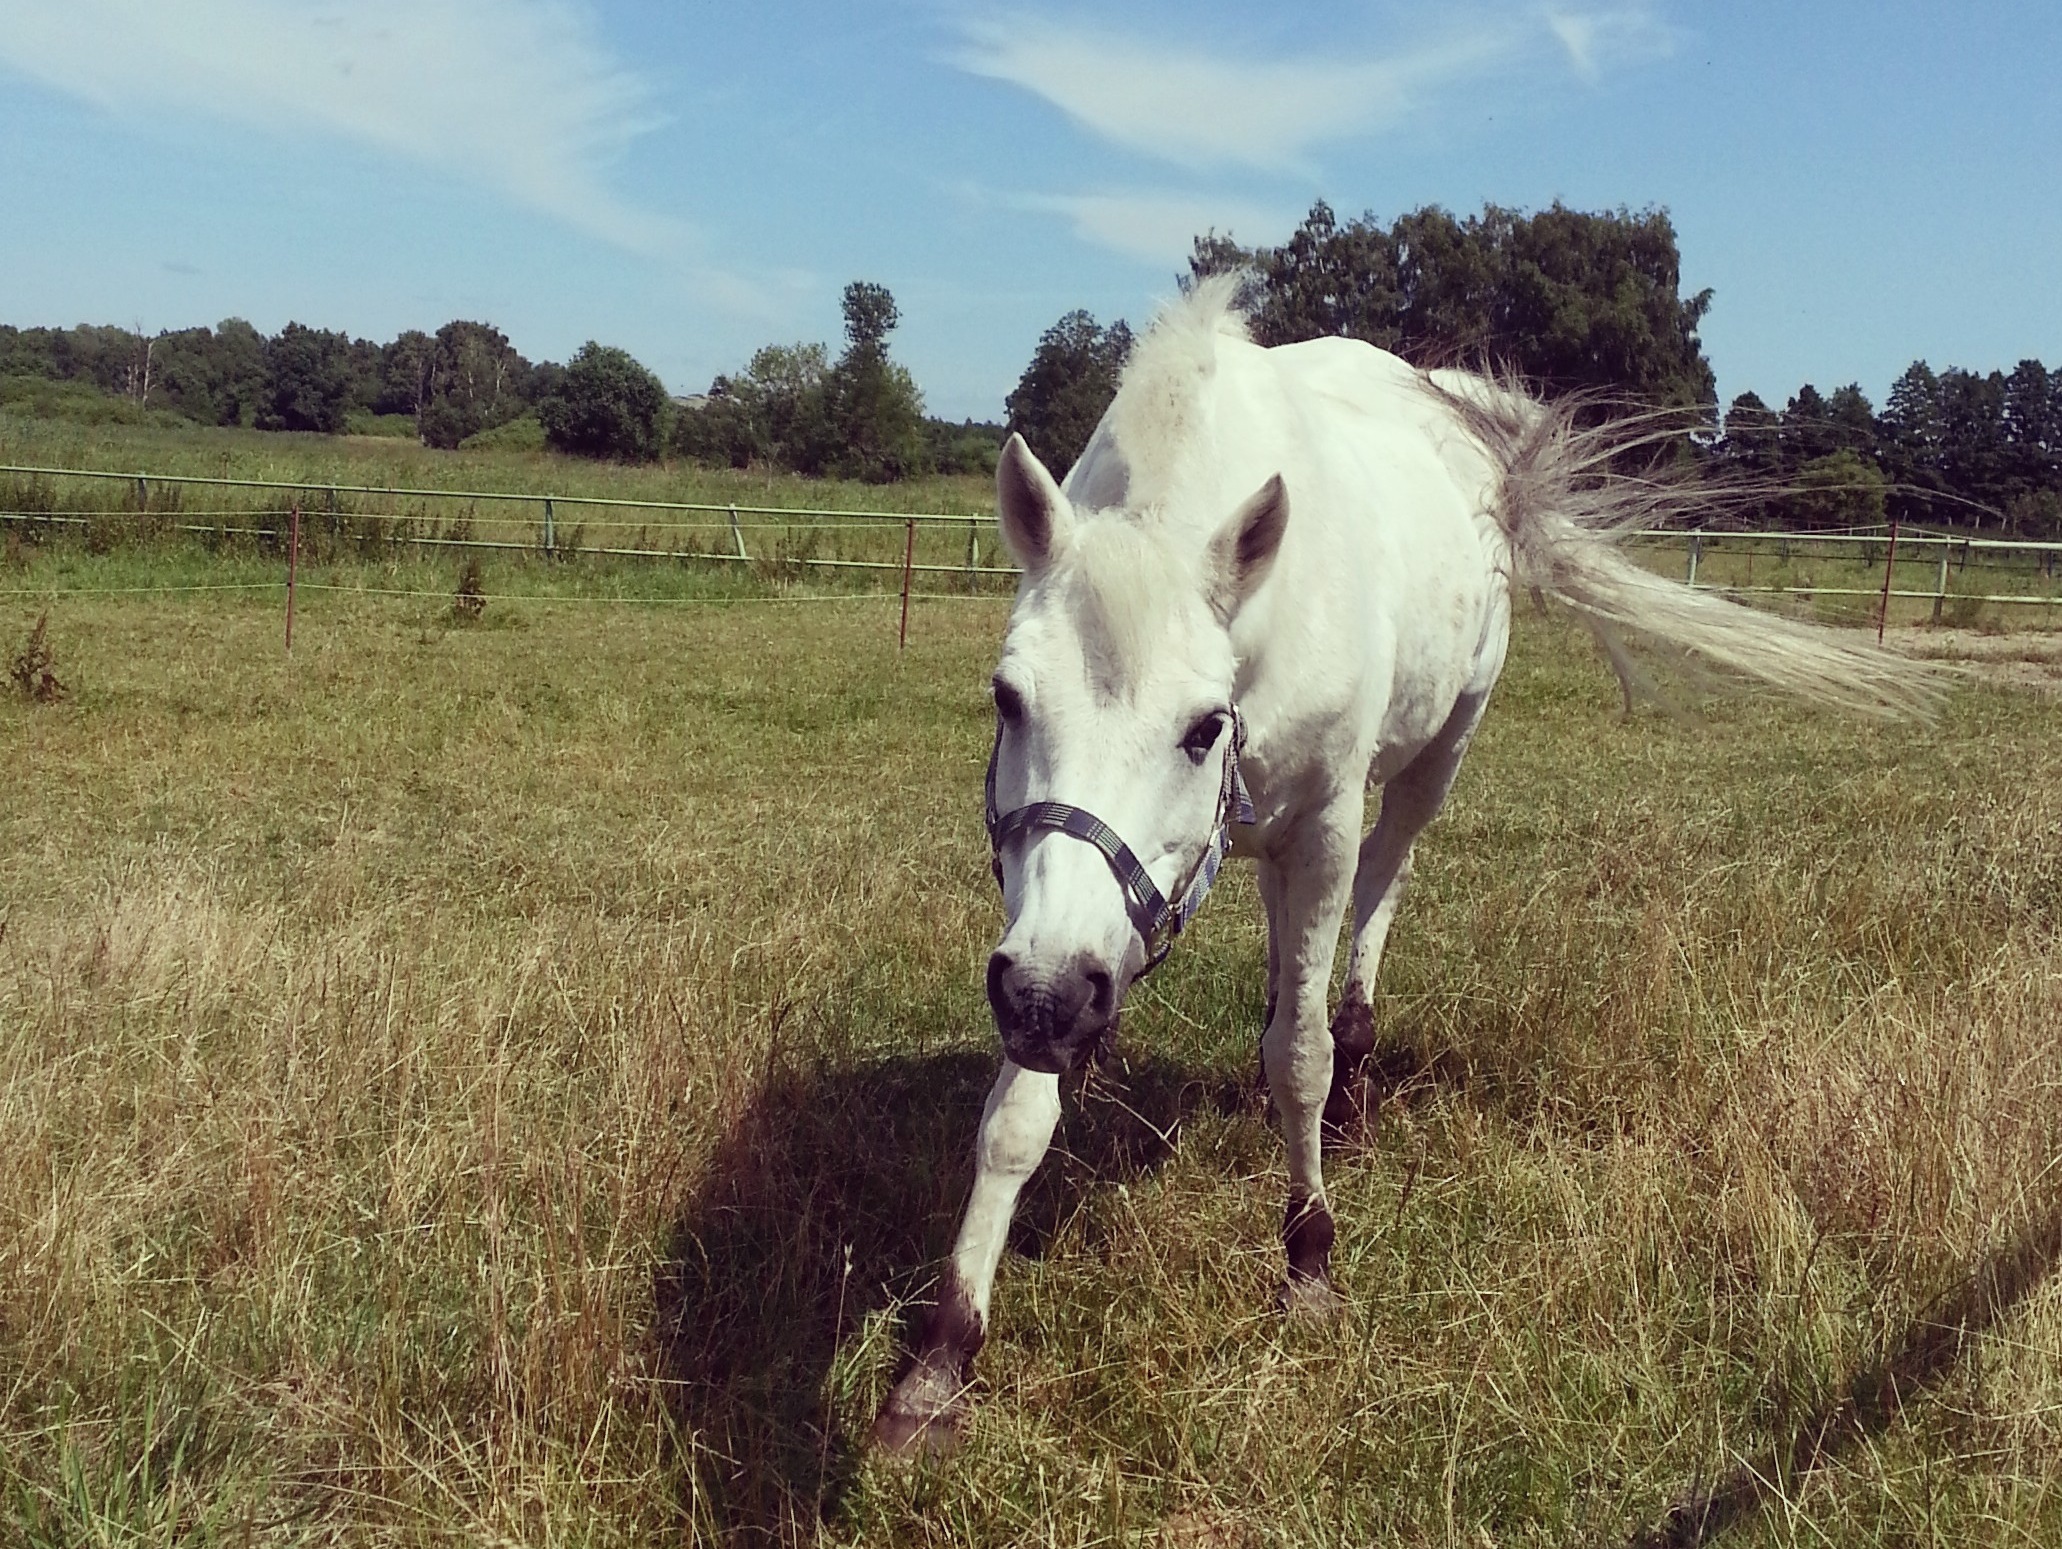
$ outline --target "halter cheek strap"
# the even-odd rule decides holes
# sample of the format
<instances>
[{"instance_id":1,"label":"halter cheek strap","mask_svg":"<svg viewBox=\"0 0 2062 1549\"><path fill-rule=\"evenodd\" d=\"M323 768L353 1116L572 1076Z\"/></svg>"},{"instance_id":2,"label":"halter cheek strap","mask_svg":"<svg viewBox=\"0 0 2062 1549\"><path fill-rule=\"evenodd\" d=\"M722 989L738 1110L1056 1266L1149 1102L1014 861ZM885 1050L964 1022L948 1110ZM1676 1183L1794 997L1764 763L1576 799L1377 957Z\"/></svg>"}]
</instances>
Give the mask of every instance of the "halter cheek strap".
<instances>
[{"instance_id":1,"label":"halter cheek strap","mask_svg":"<svg viewBox=\"0 0 2062 1549\"><path fill-rule=\"evenodd\" d=\"M1065 833L1093 845L1105 858L1124 892L1128 911L1144 945L1147 959L1140 975L1159 965L1171 947L1172 941L1200 909L1219 872L1229 845L1232 824L1252 825L1255 814L1239 767L1246 734L1241 716L1233 706L1230 741L1225 750L1218 807L1210 835L1171 905L1115 830L1087 810L1069 804L1049 801L1032 803L1003 814L998 811L995 779L1003 725L999 721L985 780L985 817L992 850L991 868L999 886L1002 882L1001 851L1020 835L1042 829Z\"/></svg>"}]
</instances>

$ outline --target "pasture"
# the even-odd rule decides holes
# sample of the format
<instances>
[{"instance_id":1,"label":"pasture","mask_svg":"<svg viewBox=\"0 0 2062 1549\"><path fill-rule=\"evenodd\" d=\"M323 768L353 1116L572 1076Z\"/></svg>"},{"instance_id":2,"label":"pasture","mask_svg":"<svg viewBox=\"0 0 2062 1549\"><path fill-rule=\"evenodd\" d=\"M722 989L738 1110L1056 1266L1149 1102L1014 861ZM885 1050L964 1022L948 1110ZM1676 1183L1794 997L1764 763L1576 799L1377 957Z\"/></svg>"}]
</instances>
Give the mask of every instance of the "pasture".
<instances>
[{"instance_id":1,"label":"pasture","mask_svg":"<svg viewBox=\"0 0 2062 1549\"><path fill-rule=\"evenodd\" d=\"M28 555L5 585L77 589L47 601L64 703L0 703L0 1536L27 1544L1610 1544L2051 1544L2062 1532L2062 911L2062 702L1976 681L1925 729L1845 722L1741 692L1620 718L1617 687L1578 627L1521 608L1511 664L1446 812L1428 833L1383 974L1377 1079L1329 1161L1347 1313L1335 1327L1282 1327L1272 1315L1283 1172L1257 1073L1262 941L1249 870L1234 865L1198 924L1131 1002L1117 1063L1080 1081L1005 1263L970 1443L941 1467L890 1467L859 1445L954 1226L994 1048L980 972L1001 920L978 814L1000 598L921 603L899 660L889 596L804 600L742 575L491 568L485 618L457 628L446 599L309 592L288 661L276 595L88 596L95 588L259 562L67 551ZM10 655L47 600L9 595L0 622ZM449 592L449 563L378 571L426 593Z\"/></svg>"}]
</instances>

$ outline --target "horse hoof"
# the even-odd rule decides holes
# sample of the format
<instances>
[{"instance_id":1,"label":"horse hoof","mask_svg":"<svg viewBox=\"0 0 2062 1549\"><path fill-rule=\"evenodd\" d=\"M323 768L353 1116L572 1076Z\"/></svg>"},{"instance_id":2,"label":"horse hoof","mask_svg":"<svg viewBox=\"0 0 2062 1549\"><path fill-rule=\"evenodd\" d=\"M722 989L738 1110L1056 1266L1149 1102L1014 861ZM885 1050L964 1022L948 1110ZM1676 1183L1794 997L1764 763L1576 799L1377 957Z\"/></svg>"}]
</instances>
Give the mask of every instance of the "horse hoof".
<instances>
[{"instance_id":1,"label":"horse hoof","mask_svg":"<svg viewBox=\"0 0 2062 1549\"><path fill-rule=\"evenodd\" d=\"M872 1438L876 1447L888 1457L899 1460L942 1459L956 1451L965 1434L966 1418L962 1406L954 1405L941 1412L924 1413L896 1407L892 1403L882 1409L873 1427Z\"/></svg>"},{"instance_id":2,"label":"horse hoof","mask_svg":"<svg viewBox=\"0 0 2062 1549\"><path fill-rule=\"evenodd\" d=\"M955 1451L965 1434L970 1413L967 1387L956 1376L919 1366L892 1391L872 1427L872 1441L883 1452L898 1459L940 1459Z\"/></svg>"},{"instance_id":3,"label":"horse hoof","mask_svg":"<svg viewBox=\"0 0 2062 1549\"><path fill-rule=\"evenodd\" d=\"M1345 1301L1327 1279L1297 1276L1289 1278L1282 1284L1277 1297L1278 1310L1287 1322L1297 1325L1314 1326L1335 1323L1344 1314Z\"/></svg>"}]
</instances>

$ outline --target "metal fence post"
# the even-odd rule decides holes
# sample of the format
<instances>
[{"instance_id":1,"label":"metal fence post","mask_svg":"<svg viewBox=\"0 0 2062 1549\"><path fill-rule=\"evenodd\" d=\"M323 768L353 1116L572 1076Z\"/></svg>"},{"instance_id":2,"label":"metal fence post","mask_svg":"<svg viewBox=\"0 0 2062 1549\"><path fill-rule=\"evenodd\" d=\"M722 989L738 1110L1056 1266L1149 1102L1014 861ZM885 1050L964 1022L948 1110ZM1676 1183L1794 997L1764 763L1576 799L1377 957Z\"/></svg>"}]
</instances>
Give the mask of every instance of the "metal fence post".
<instances>
[{"instance_id":1,"label":"metal fence post","mask_svg":"<svg viewBox=\"0 0 2062 1549\"><path fill-rule=\"evenodd\" d=\"M970 520L968 528L967 571L967 589L970 593L978 590L978 566L979 560L978 523Z\"/></svg>"},{"instance_id":2,"label":"metal fence post","mask_svg":"<svg viewBox=\"0 0 2062 1549\"><path fill-rule=\"evenodd\" d=\"M902 575L900 624L898 638L898 652L906 648L907 633L916 526L913 516L906 521L906 541Z\"/></svg>"},{"instance_id":3,"label":"metal fence post","mask_svg":"<svg viewBox=\"0 0 2062 1549\"><path fill-rule=\"evenodd\" d=\"M1893 582L1893 571L1898 535L1898 525L1894 515L1889 522L1889 534L1886 556L1882 594L1878 623L1877 638L1879 647L1883 641Z\"/></svg>"},{"instance_id":4,"label":"metal fence post","mask_svg":"<svg viewBox=\"0 0 2062 1549\"><path fill-rule=\"evenodd\" d=\"M1696 586L1701 552L1701 534L1691 533L1687 561L1686 585Z\"/></svg>"},{"instance_id":5,"label":"metal fence post","mask_svg":"<svg viewBox=\"0 0 2062 1549\"><path fill-rule=\"evenodd\" d=\"M1932 622L1937 625L1942 621L1944 601L1947 593L1950 548L1947 542L1943 540L1940 546L1941 550L1938 565L1936 589L1932 609Z\"/></svg>"},{"instance_id":6,"label":"metal fence post","mask_svg":"<svg viewBox=\"0 0 2062 1549\"><path fill-rule=\"evenodd\" d=\"M735 544L737 558L741 561L748 561L748 555L742 533L736 506L733 504L728 507L729 520Z\"/></svg>"},{"instance_id":7,"label":"metal fence post","mask_svg":"<svg viewBox=\"0 0 2062 1549\"><path fill-rule=\"evenodd\" d=\"M289 565L287 583L285 627L285 649L289 655L292 647L297 575L298 547L301 511L299 500L294 500L290 509Z\"/></svg>"},{"instance_id":8,"label":"metal fence post","mask_svg":"<svg viewBox=\"0 0 2062 1549\"><path fill-rule=\"evenodd\" d=\"M543 547L547 556L555 556L554 508L552 499L548 497L543 501Z\"/></svg>"},{"instance_id":9,"label":"metal fence post","mask_svg":"<svg viewBox=\"0 0 2062 1549\"><path fill-rule=\"evenodd\" d=\"M136 479L136 489L137 509L140 514L148 511L148 504L147 479L139 474Z\"/></svg>"}]
</instances>

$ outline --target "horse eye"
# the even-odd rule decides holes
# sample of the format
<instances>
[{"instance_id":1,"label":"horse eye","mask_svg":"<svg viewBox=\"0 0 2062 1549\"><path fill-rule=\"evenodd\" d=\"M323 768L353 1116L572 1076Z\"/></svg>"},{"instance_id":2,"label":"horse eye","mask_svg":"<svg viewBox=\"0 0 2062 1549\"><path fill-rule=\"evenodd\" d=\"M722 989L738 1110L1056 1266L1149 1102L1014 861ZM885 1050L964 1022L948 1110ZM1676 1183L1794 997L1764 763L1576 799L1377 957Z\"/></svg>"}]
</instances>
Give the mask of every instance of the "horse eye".
<instances>
[{"instance_id":1,"label":"horse eye","mask_svg":"<svg viewBox=\"0 0 2062 1549\"><path fill-rule=\"evenodd\" d=\"M1021 718L1024 708L1022 697L1015 689L1005 682L998 680L993 684L994 702L998 716L1006 723L1013 723Z\"/></svg>"},{"instance_id":2,"label":"horse eye","mask_svg":"<svg viewBox=\"0 0 2062 1549\"><path fill-rule=\"evenodd\" d=\"M1182 740L1181 747L1193 759L1199 762L1215 745L1225 725L1226 717L1221 713L1214 712L1200 718L1188 731Z\"/></svg>"}]
</instances>

